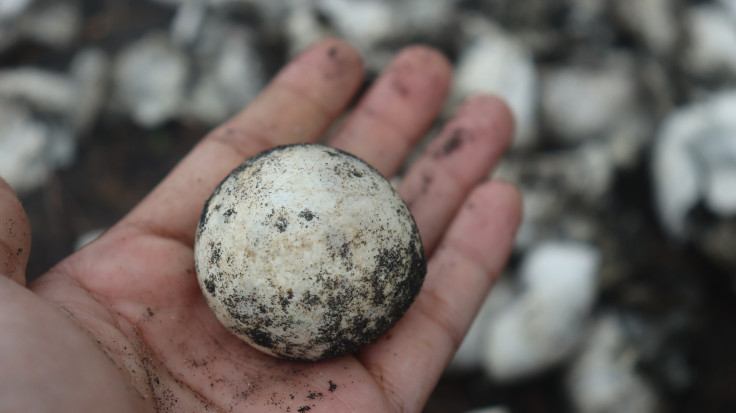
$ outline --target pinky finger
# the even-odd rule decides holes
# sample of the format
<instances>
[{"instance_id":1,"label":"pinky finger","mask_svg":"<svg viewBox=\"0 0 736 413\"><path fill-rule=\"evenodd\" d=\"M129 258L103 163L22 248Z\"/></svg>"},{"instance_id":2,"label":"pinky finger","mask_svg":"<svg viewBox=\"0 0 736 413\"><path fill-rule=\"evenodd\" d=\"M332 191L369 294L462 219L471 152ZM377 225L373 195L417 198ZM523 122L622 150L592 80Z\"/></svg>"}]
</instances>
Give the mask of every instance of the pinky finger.
<instances>
[{"instance_id":1,"label":"pinky finger","mask_svg":"<svg viewBox=\"0 0 736 413\"><path fill-rule=\"evenodd\" d=\"M405 315L388 334L360 354L360 359L377 380L398 411L420 411L460 343L488 292L505 265L521 215L521 198L514 187L504 182L492 181L481 185L473 191L459 211L429 263L427 277L418 297Z\"/></svg>"},{"instance_id":2,"label":"pinky finger","mask_svg":"<svg viewBox=\"0 0 736 413\"><path fill-rule=\"evenodd\" d=\"M29 254L31 237L28 219L22 206L12 189L4 180L0 177L0 276L5 276L15 281L22 286L26 285L25 272Z\"/></svg>"}]
</instances>

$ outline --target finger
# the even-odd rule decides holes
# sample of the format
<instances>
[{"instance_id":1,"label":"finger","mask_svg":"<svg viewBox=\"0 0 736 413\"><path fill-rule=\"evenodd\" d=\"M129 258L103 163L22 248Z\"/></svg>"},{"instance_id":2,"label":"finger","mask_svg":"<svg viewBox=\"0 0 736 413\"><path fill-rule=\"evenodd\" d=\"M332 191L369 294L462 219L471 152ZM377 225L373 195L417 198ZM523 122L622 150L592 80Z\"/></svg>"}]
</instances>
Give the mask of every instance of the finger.
<instances>
[{"instance_id":1,"label":"finger","mask_svg":"<svg viewBox=\"0 0 736 413\"><path fill-rule=\"evenodd\" d=\"M31 232L29 222L23 207L10 186L0 177L0 276L5 276L15 281L22 286L26 285L25 273L29 255L31 242Z\"/></svg>"},{"instance_id":2,"label":"finger","mask_svg":"<svg viewBox=\"0 0 736 413\"><path fill-rule=\"evenodd\" d=\"M362 100L329 144L358 156L373 166L385 176L392 176L400 166L410 149L431 125L439 112L448 93L451 77L451 66L445 57L435 50L420 45L404 49L389 66Z\"/></svg>"},{"instance_id":3,"label":"finger","mask_svg":"<svg viewBox=\"0 0 736 413\"><path fill-rule=\"evenodd\" d=\"M496 181L486 183L475 190L462 207L428 267L427 279L416 301L394 328L386 335L360 353L361 360L379 381L399 411L419 411L462 340L492 284L501 272L510 251L514 234L520 220L521 200L516 190L509 184Z\"/></svg>"},{"instance_id":4,"label":"finger","mask_svg":"<svg viewBox=\"0 0 736 413\"><path fill-rule=\"evenodd\" d=\"M441 132L411 169L399 187L399 193L408 205L417 223L426 253L430 256L437 242L467 195L480 180L486 179L489 173L510 143L513 129L513 118L507 106L500 99L489 96L478 96L465 103Z\"/></svg>"},{"instance_id":5,"label":"finger","mask_svg":"<svg viewBox=\"0 0 736 413\"><path fill-rule=\"evenodd\" d=\"M205 201L218 183L233 169L246 159L272 146L317 140L348 103L360 85L362 78L362 65L359 55L352 47L338 40L331 39L319 43L283 69L258 98L239 114L208 135L136 209L123 220L122 225L136 225L153 232L191 245L198 219Z\"/></svg>"}]
</instances>

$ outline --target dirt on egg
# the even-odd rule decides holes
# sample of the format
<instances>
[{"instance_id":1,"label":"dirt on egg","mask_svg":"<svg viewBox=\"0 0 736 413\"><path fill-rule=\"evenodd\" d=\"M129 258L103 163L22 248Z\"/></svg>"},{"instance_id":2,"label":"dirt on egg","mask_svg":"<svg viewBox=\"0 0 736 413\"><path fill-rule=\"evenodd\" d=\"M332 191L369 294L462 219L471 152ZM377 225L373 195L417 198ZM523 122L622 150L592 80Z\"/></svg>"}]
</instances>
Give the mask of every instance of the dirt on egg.
<instances>
[{"instance_id":1,"label":"dirt on egg","mask_svg":"<svg viewBox=\"0 0 736 413\"><path fill-rule=\"evenodd\" d=\"M409 210L390 184L380 173L358 158L333 148L315 144L297 144L278 147L261 153L238 167L218 186L204 208L196 234L195 258L199 283L208 304L222 324L235 335L262 351L281 358L297 360L324 360L352 352L382 335L404 314L418 293L426 272L426 262L418 230Z\"/></svg>"}]
</instances>

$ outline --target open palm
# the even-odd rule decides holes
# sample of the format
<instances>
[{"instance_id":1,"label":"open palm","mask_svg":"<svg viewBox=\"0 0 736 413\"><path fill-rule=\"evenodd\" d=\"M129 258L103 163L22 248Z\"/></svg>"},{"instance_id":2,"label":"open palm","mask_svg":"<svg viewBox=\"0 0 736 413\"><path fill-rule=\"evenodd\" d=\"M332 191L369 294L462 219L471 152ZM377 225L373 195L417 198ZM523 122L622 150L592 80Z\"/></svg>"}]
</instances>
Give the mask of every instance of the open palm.
<instances>
[{"instance_id":1,"label":"open palm","mask_svg":"<svg viewBox=\"0 0 736 413\"><path fill-rule=\"evenodd\" d=\"M427 279L417 299L399 323L376 342L351 355L320 363L287 362L259 353L227 332L218 322L205 303L195 278L192 245L199 214L212 189L236 166L262 150L280 144L318 140L348 104L362 82L361 62L355 50L338 40L321 41L285 68L250 107L208 135L143 202L99 239L63 261L26 289L24 274L30 243L28 224L24 212L8 186L0 182L0 278L0 411L291 411L420 411L507 257L520 214L520 199L511 186L485 178L509 142L512 126L510 114L502 102L490 97L476 97L465 104L407 173L398 190L415 215L429 260ZM411 47L400 54L327 142L362 158L388 177L399 169L413 144L428 130L440 109L449 88L450 66L438 53L423 47Z\"/></svg>"}]
</instances>

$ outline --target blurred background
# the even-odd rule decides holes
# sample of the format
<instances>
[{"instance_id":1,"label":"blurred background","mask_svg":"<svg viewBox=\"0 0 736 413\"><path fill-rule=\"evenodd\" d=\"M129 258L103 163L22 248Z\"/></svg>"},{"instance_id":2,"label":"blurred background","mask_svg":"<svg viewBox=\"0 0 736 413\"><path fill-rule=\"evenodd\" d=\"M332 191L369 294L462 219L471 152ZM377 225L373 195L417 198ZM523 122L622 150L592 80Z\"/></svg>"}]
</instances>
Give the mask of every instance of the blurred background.
<instances>
[{"instance_id":1,"label":"blurred background","mask_svg":"<svg viewBox=\"0 0 736 413\"><path fill-rule=\"evenodd\" d=\"M525 216L510 264L486 303L466 341L430 399L424 412L736 412L736 3L731 0L0 0L0 173L20 195L31 220L33 236L29 278L36 277L109 226L135 205L206 132L247 104L286 61L320 37L339 36L354 44L363 54L368 70L367 86L401 47L417 42L441 49L456 66L454 87L443 118L467 96L481 91L499 94L509 102L517 122L515 144L494 175L518 184L525 198Z\"/></svg>"}]
</instances>

